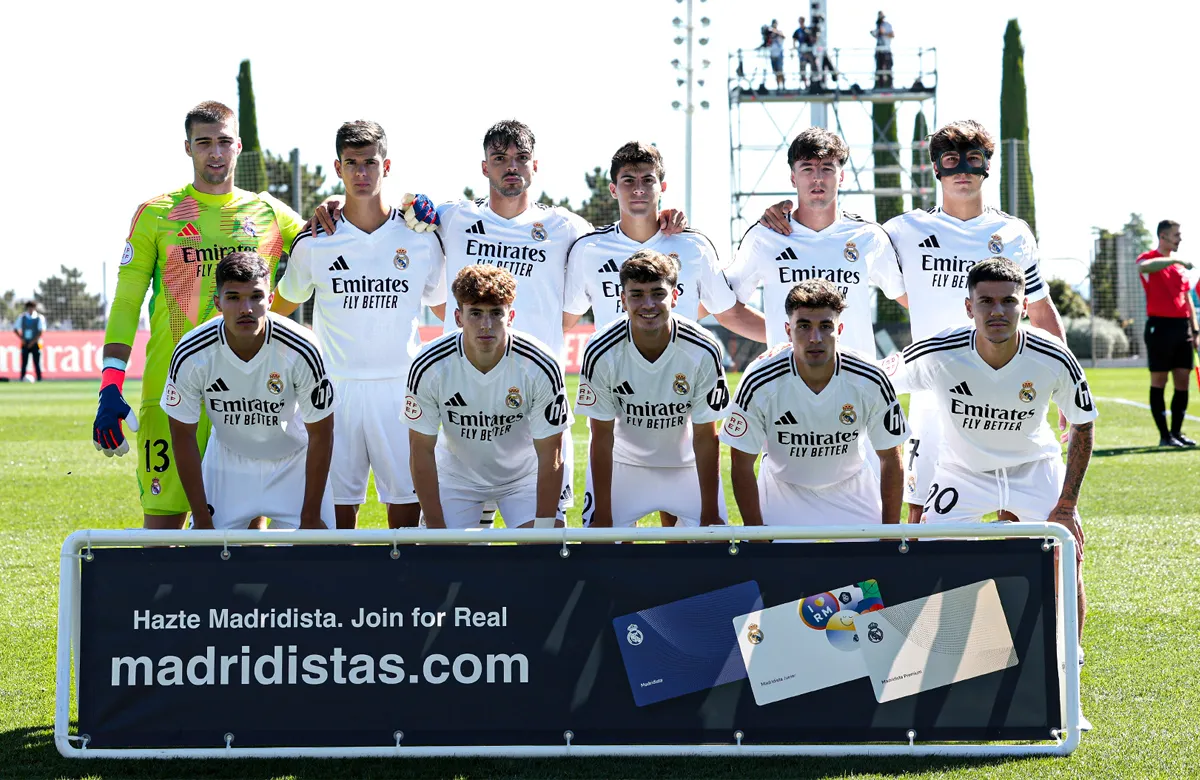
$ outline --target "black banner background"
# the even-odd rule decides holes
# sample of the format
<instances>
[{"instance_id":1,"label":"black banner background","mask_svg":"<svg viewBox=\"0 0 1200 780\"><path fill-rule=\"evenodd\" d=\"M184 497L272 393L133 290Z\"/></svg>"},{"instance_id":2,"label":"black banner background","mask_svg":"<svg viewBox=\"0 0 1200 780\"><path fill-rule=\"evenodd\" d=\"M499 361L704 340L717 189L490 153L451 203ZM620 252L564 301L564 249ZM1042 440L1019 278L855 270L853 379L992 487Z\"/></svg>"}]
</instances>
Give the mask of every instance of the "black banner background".
<instances>
[{"instance_id":1,"label":"black banner background","mask_svg":"<svg viewBox=\"0 0 1200 780\"><path fill-rule=\"evenodd\" d=\"M1041 540L919 542L902 555L894 542L826 544L741 544L733 556L724 544L656 545L572 545L565 560L558 546L408 546L395 561L388 546L234 547L229 561L220 560L218 548L97 549L82 569L79 731L91 735L90 747L222 747L225 732L233 732L236 747L390 745L399 729L408 745L564 744L563 731L574 731L574 744L729 743L740 729L746 743L904 741L907 729L916 729L920 741L985 740L1045 740L1061 723L1054 632L1053 555L1041 550ZM612 623L612 618L749 580L759 583L765 607L872 578L878 581L885 605L893 605L989 578L995 579L1020 663L1013 668L879 705L866 678L759 707L746 679L639 708L635 706ZM295 644L298 657L342 648L345 656L399 654L404 658L404 683L260 685L240 683L240 672L227 685L135 686L111 686L112 657L200 656L213 644L218 657L249 647L251 659ZM528 684L407 682L433 652L453 658L460 654L523 653L528 659ZM344 626L332 629L208 629L209 609L333 611ZM133 613L199 613L200 629L133 630ZM454 606L484 612L507 610L507 627L453 626ZM403 628L351 628L361 609L403 612ZM449 613L440 630L411 626L414 607Z\"/></svg>"}]
</instances>

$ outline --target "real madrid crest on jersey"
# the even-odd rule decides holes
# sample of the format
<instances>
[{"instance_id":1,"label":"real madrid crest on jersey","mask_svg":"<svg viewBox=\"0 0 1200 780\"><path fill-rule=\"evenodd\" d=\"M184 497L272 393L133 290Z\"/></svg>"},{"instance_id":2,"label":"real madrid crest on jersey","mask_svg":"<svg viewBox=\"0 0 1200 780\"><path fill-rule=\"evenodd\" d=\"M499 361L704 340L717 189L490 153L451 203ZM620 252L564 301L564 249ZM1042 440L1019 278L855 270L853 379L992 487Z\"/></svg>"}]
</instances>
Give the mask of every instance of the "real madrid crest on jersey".
<instances>
[{"instance_id":1,"label":"real madrid crest on jersey","mask_svg":"<svg viewBox=\"0 0 1200 780\"><path fill-rule=\"evenodd\" d=\"M677 266L681 267L681 263L679 255L677 252L671 252L666 255L675 262Z\"/></svg>"},{"instance_id":2,"label":"real madrid crest on jersey","mask_svg":"<svg viewBox=\"0 0 1200 780\"><path fill-rule=\"evenodd\" d=\"M1000 234L993 234L990 238L988 244L988 250L994 255L1000 254L1004 249L1004 244Z\"/></svg>"},{"instance_id":3,"label":"real madrid crest on jersey","mask_svg":"<svg viewBox=\"0 0 1200 780\"><path fill-rule=\"evenodd\" d=\"M690 391L690 385L685 374L680 373L675 375L675 379L673 383L673 391L680 395L687 395Z\"/></svg>"},{"instance_id":4,"label":"real madrid crest on jersey","mask_svg":"<svg viewBox=\"0 0 1200 780\"><path fill-rule=\"evenodd\" d=\"M153 477L151 483L150 490L151 494L156 496L161 493L161 484L159 478Z\"/></svg>"},{"instance_id":5,"label":"real madrid crest on jersey","mask_svg":"<svg viewBox=\"0 0 1200 780\"><path fill-rule=\"evenodd\" d=\"M750 623L747 627L747 640L752 644L758 645L764 640L765 636L757 623Z\"/></svg>"},{"instance_id":6,"label":"real madrid crest on jersey","mask_svg":"<svg viewBox=\"0 0 1200 780\"><path fill-rule=\"evenodd\" d=\"M267 381L267 389L272 393L277 395L283 393L284 385L281 376L278 372L271 372Z\"/></svg>"},{"instance_id":7,"label":"real madrid crest on jersey","mask_svg":"<svg viewBox=\"0 0 1200 780\"><path fill-rule=\"evenodd\" d=\"M855 262L859 259L860 255L855 242L851 241L847 241L843 253L845 259L850 262Z\"/></svg>"},{"instance_id":8,"label":"real madrid crest on jersey","mask_svg":"<svg viewBox=\"0 0 1200 780\"><path fill-rule=\"evenodd\" d=\"M539 222L535 222L532 226L531 233L532 238L538 241L543 241L547 240L548 236L547 232L543 223Z\"/></svg>"},{"instance_id":9,"label":"real madrid crest on jersey","mask_svg":"<svg viewBox=\"0 0 1200 780\"><path fill-rule=\"evenodd\" d=\"M250 216L243 219L240 225L240 230L246 235L257 238L257 230Z\"/></svg>"},{"instance_id":10,"label":"real madrid crest on jersey","mask_svg":"<svg viewBox=\"0 0 1200 780\"><path fill-rule=\"evenodd\" d=\"M1031 381L1025 381L1022 385L1019 395L1020 400L1026 403L1032 403L1036 398L1036 391Z\"/></svg>"},{"instance_id":11,"label":"real madrid crest on jersey","mask_svg":"<svg viewBox=\"0 0 1200 780\"><path fill-rule=\"evenodd\" d=\"M405 248L397 248L393 260L393 265L399 270L406 270L409 264L409 259Z\"/></svg>"},{"instance_id":12,"label":"real madrid crest on jersey","mask_svg":"<svg viewBox=\"0 0 1200 780\"><path fill-rule=\"evenodd\" d=\"M857 418L856 413L852 404L845 404L839 416L839 421L845 425L850 425L854 424Z\"/></svg>"},{"instance_id":13,"label":"real madrid crest on jersey","mask_svg":"<svg viewBox=\"0 0 1200 780\"><path fill-rule=\"evenodd\" d=\"M505 400L506 405L510 408L515 409L519 408L522 403L522 399L519 388L515 386L511 386L508 390Z\"/></svg>"},{"instance_id":14,"label":"real madrid crest on jersey","mask_svg":"<svg viewBox=\"0 0 1200 780\"><path fill-rule=\"evenodd\" d=\"M644 636L636 624L630 624L627 628L627 642L633 646L638 646L643 642Z\"/></svg>"}]
</instances>

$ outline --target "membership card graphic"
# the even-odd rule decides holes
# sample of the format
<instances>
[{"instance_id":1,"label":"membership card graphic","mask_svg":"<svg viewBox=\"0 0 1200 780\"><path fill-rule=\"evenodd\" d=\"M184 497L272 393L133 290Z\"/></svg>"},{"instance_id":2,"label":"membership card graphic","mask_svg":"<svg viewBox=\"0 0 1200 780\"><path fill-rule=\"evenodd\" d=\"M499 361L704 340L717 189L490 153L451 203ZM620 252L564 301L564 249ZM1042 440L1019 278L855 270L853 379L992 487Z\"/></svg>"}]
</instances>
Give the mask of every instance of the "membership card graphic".
<instances>
[{"instance_id":1,"label":"membership card graphic","mask_svg":"<svg viewBox=\"0 0 1200 780\"><path fill-rule=\"evenodd\" d=\"M866 676L868 670L858 649L863 643L856 628L867 615L872 615L884 607L876 580L868 580L829 592L825 592L735 617L733 625L756 702L760 706L836 685Z\"/></svg>"},{"instance_id":2,"label":"membership card graphic","mask_svg":"<svg viewBox=\"0 0 1200 780\"><path fill-rule=\"evenodd\" d=\"M989 579L883 609L860 618L858 622L859 633L866 639L860 644L877 700L882 703L1015 666L1019 662L994 580Z\"/></svg>"},{"instance_id":3,"label":"membership card graphic","mask_svg":"<svg viewBox=\"0 0 1200 780\"><path fill-rule=\"evenodd\" d=\"M763 607L758 583L749 581L616 618L613 625L636 705L640 707L746 678L746 671L738 651L738 641L731 623L734 617Z\"/></svg>"}]
</instances>

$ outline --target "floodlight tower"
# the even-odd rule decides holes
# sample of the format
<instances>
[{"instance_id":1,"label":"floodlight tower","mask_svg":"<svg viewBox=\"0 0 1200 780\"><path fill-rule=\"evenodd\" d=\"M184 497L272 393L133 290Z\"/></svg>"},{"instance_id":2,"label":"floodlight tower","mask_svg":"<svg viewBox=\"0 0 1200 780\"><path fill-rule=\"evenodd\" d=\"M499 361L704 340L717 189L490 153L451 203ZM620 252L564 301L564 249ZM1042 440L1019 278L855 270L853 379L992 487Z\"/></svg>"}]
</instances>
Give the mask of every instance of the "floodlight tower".
<instances>
[{"instance_id":1,"label":"floodlight tower","mask_svg":"<svg viewBox=\"0 0 1200 780\"><path fill-rule=\"evenodd\" d=\"M684 109L685 115L685 214L692 216L692 124L696 106L693 102L694 86L704 88L705 78L697 78L693 58L693 41L702 47L708 45L710 39L703 35L697 38L693 15L694 0L675 0L679 3L686 3L686 21L677 16L671 21L676 31L673 41L676 46L686 44L686 58L683 63L677 58L671 61L672 66L684 74L676 79L677 86L682 87L686 86L686 100L683 104L678 100L672 101L672 107L676 110ZM709 17L703 16L698 20L701 28L707 28L711 22ZM711 64L709 60L703 59L700 64L700 71L706 70ZM711 106L707 100L701 100L699 104L700 109L706 110ZM699 0L701 4L708 0Z\"/></svg>"}]
</instances>

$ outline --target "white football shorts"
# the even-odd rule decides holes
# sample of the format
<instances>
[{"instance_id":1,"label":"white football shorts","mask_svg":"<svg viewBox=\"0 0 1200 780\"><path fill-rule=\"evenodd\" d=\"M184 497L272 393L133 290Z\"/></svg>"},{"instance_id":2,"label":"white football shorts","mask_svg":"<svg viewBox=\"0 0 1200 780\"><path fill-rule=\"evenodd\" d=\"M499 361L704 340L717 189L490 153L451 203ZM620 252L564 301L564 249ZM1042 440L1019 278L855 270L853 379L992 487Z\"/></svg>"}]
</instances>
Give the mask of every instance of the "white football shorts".
<instances>
[{"instance_id":1,"label":"white football shorts","mask_svg":"<svg viewBox=\"0 0 1200 780\"><path fill-rule=\"evenodd\" d=\"M905 481L903 494L905 503L922 505L929 491L936 463L935 458L941 443L941 416L938 411L937 400L933 393L919 390L910 396L910 413L908 419L912 435L904 446Z\"/></svg>"},{"instance_id":2,"label":"white football shorts","mask_svg":"<svg viewBox=\"0 0 1200 780\"><path fill-rule=\"evenodd\" d=\"M933 473L923 512L928 523L963 522L981 521L984 515L1002 510L1013 513L1020 521L1039 522L1047 520L1060 495L1065 476L1065 465L1060 458L1046 458L1010 468L983 472L973 472L939 462Z\"/></svg>"},{"instance_id":3,"label":"white football shorts","mask_svg":"<svg viewBox=\"0 0 1200 780\"><path fill-rule=\"evenodd\" d=\"M701 512L699 477L694 465L676 468L638 466L614 461L613 467L611 507L614 528L624 528L636 526L638 520L656 511L664 511L678 517L678 527L699 527ZM586 486L582 518L584 527L590 526L595 506L591 467L589 462L586 474ZM718 488L718 511L723 524L728 522L728 518L723 481Z\"/></svg>"},{"instance_id":4,"label":"white football shorts","mask_svg":"<svg viewBox=\"0 0 1200 780\"><path fill-rule=\"evenodd\" d=\"M486 503L492 501L497 505L507 528L514 528L533 521L536 517L537 497L537 471L509 485L493 486L469 486L451 485L444 482L440 484L440 497L445 524L448 529L472 529L480 527L481 514ZM564 520L564 515L560 509L556 519Z\"/></svg>"},{"instance_id":5,"label":"white football shorts","mask_svg":"<svg viewBox=\"0 0 1200 780\"><path fill-rule=\"evenodd\" d=\"M377 498L383 504L409 504L418 502L411 475L409 441L409 429L402 414L406 390L406 380L401 378L379 380L335 379L338 404L335 420L334 446L330 474L333 500L336 505L359 505L365 503L369 472L374 471Z\"/></svg>"},{"instance_id":6,"label":"white football shorts","mask_svg":"<svg viewBox=\"0 0 1200 780\"><path fill-rule=\"evenodd\" d=\"M214 529L247 529L251 520L259 516L271 518L270 528L299 528L305 491L307 447L281 459L269 460L251 458L230 449L214 437L209 442L202 463L202 474L206 495L212 511ZM330 486L327 480L321 507L321 519L328 528L335 528L334 507Z\"/></svg>"},{"instance_id":7,"label":"white football shorts","mask_svg":"<svg viewBox=\"0 0 1200 780\"><path fill-rule=\"evenodd\" d=\"M835 525L859 525L882 524L882 503L880 493L880 480L876 471L866 465L853 476L840 482L819 487L808 487L776 479L765 469L761 469L757 480L760 504L764 525L816 526Z\"/></svg>"}]
</instances>

